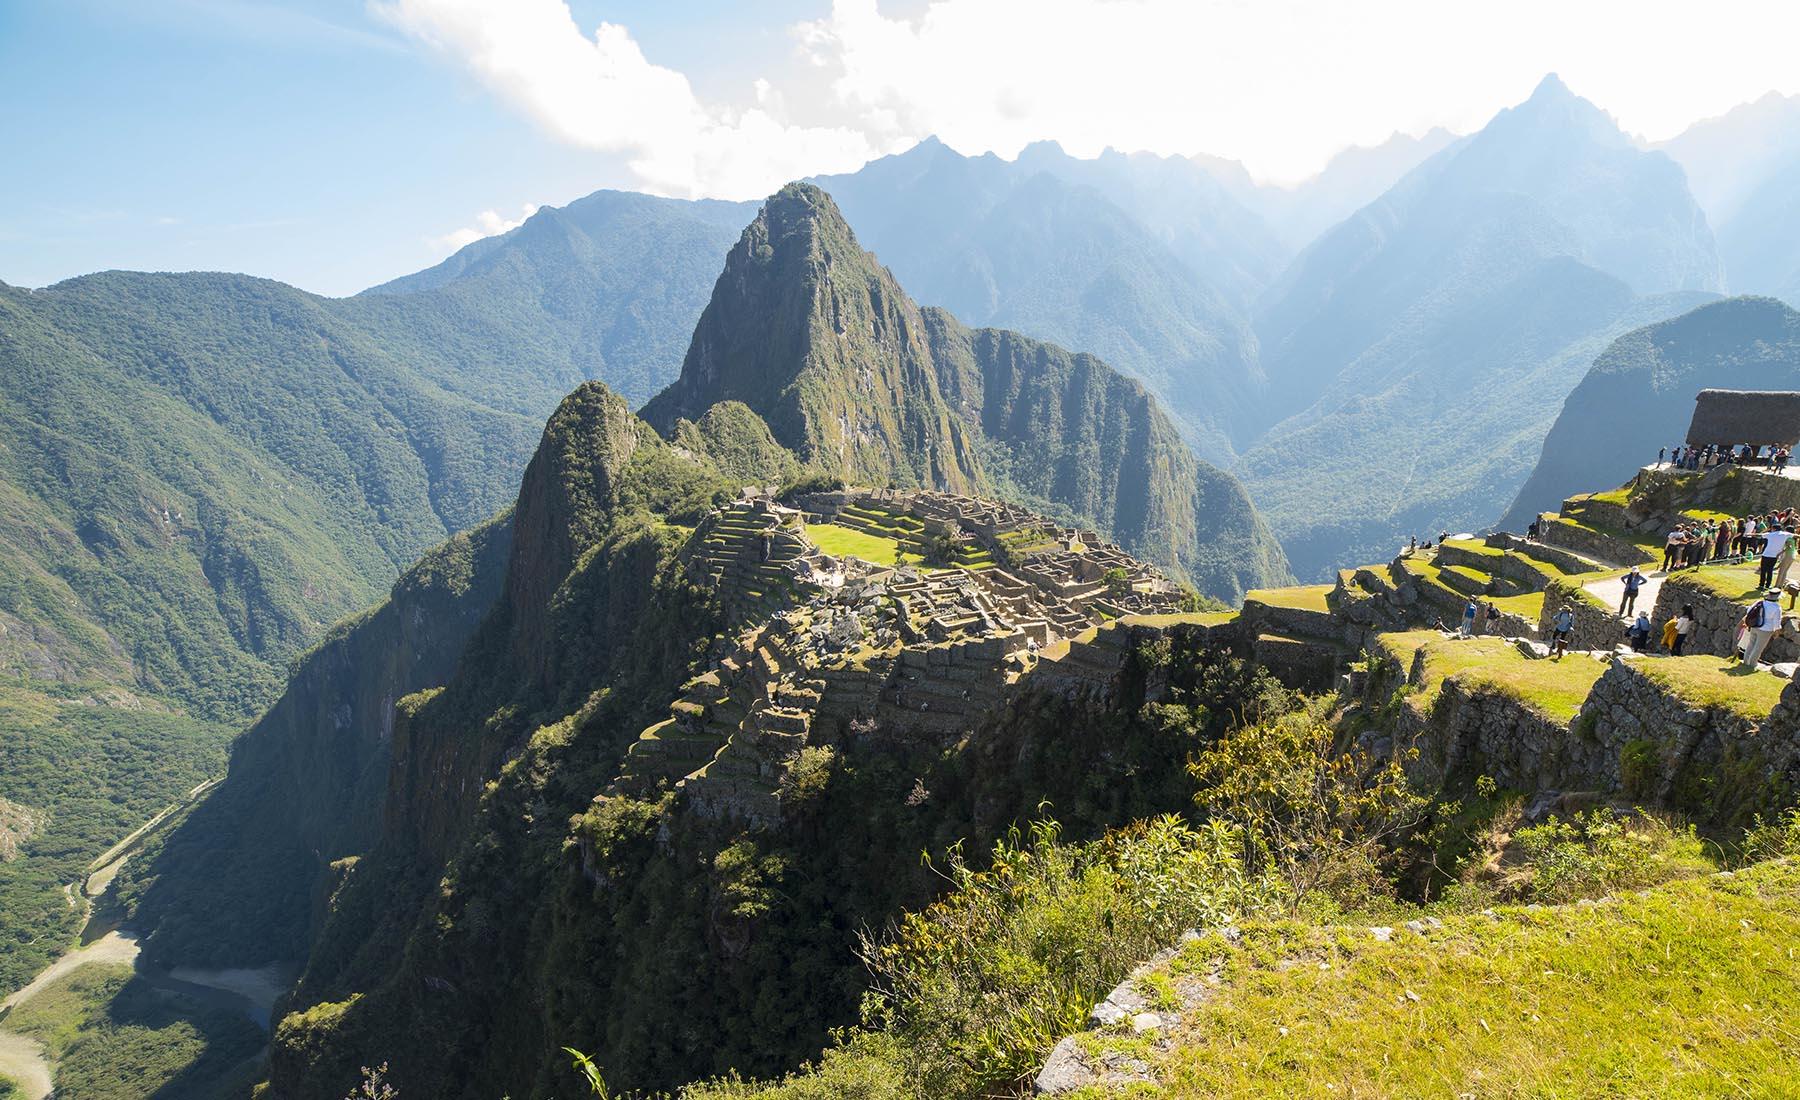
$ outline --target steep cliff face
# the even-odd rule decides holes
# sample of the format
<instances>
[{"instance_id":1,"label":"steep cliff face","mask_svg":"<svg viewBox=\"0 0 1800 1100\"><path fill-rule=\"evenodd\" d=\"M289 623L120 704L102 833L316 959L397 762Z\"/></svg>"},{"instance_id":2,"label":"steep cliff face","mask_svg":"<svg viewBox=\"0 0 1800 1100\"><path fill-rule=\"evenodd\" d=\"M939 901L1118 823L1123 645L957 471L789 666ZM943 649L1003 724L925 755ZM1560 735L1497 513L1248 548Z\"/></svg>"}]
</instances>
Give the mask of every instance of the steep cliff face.
<instances>
[{"instance_id":1,"label":"steep cliff face","mask_svg":"<svg viewBox=\"0 0 1800 1100\"><path fill-rule=\"evenodd\" d=\"M942 310L918 307L856 241L830 197L810 185L794 184L771 197L731 254L677 381L643 409L645 418L668 436L722 402L741 403L764 419L775 437L808 465L862 484L917 486L1008 497L1094 525L1134 552L1180 572L1209 594L1232 600L1249 588L1288 579L1285 559L1240 486L1230 476L1196 459L1145 386L1093 358L1000 329L968 329Z\"/></svg>"},{"instance_id":2,"label":"steep cliff face","mask_svg":"<svg viewBox=\"0 0 1800 1100\"><path fill-rule=\"evenodd\" d=\"M1291 579L1280 547L1237 480L1193 456L1146 388L1097 359L999 329L967 329L941 310L927 309L925 315L943 392L959 415L978 425L986 446L988 481L999 495L1066 511L1114 535L1122 546L1140 556L1175 568L1204 592L1232 601L1245 591Z\"/></svg>"},{"instance_id":3,"label":"steep cliff face","mask_svg":"<svg viewBox=\"0 0 1800 1100\"><path fill-rule=\"evenodd\" d=\"M511 516L502 516L443 544L402 576L383 605L343 625L299 662L284 694L235 744L227 778L152 854L131 861L119 880L122 893L136 901L135 922L144 930L144 949L167 964L234 966L303 958L309 942L315 897L332 861L366 852L381 834L396 702L407 694L448 679L469 636L497 599L512 538Z\"/></svg>"},{"instance_id":4,"label":"steep cliff face","mask_svg":"<svg viewBox=\"0 0 1800 1100\"><path fill-rule=\"evenodd\" d=\"M981 477L966 426L949 415L939 395L920 312L885 269L860 247L830 198L814 187L794 184L772 196L733 249L695 333L679 379L644 407L643 416L665 434L673 432L677 416L697 421L716 401L740 400L764 417L776 438L810 464L860 483L897 482L967 492Z\"/></svg>"}]
</instances>

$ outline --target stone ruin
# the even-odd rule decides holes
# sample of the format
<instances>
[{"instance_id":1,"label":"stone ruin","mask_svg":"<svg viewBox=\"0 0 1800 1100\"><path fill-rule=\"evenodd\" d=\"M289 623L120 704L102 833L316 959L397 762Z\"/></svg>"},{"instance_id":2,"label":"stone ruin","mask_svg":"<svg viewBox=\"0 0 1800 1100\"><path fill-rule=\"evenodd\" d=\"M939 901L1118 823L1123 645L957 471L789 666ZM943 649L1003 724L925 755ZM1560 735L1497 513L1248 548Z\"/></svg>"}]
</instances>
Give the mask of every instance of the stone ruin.
<instances>
[{"instance_id":1,"label":"stone ruin","mask_svg":"<svg viewBox=\"0 0 1800 1100\"><path fill-rule=\"evenodd\" d=\"M689 543L687 566L693 579L712 588L736 625L713 667L687 683L665 719L645 730L629 751L615 792L645 793L665 784L682 791L697 812L763 824L778 819L783 776L805 746L834 744L845 736L946 739L960 736L1048 657L1068 686L1101 689L1122 663L1120 632L1094 629L1119 616L1175 611L1185 594L1161 572L1094 535L1006 503L931 492L848 490L808 495L790 506L753 491L705 519ZM906 553L939 556L936 565L917 566L826 555L805 534L811 523L831 523L892 539Z\"/></svg>"}]
</instances>

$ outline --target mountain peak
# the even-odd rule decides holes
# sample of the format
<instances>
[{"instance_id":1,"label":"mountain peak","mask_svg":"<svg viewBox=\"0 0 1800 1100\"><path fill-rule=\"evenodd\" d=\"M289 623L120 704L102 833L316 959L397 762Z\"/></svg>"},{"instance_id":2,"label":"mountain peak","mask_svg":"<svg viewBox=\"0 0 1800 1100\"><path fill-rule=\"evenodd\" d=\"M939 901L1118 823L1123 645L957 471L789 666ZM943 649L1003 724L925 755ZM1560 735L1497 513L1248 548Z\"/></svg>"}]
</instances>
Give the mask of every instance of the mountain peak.
<instances>
[{"instance_id":1,"label":"mountain peak","mask_svg":"<svg viewBox=\"0 0 1800 1100\"><path fill-rule=\"evenodd\" d=\"M1546 74L1535 88L1528 101L1537 103L1568 102L1579 98L1570 90L1557 73L1553 72Z\"/></svg>"}]
</instances>

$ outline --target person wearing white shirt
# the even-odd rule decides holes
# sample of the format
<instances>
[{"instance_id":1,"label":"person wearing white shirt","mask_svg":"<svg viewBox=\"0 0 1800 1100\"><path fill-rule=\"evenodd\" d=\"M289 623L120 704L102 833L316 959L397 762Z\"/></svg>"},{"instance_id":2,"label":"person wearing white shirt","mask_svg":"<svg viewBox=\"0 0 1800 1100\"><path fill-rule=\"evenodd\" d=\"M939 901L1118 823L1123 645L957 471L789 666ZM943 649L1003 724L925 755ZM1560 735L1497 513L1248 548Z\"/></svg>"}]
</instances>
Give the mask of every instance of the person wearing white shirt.
<instances>
[{"instance_id":1,"label":"person wearing white shirt","mask_svg":"<svg viewBox=\"0 0 1800 1100\"><path fill-rule=\"evenodd\" d=\"M1772 586L1776 564L1783 549L1787 542L1794 537L1792 533L1772 525L1765 535L1759 566L1759 587L1766 588Z\"/></svg>"},{"instance_id":2,"label":"person wearing white shirt","mask_svg":"<svg viewBox=\"0 0 1800 1100\"><path fill-rule=\"evenodd\" d=\"M1746 613L1744 620L1747 632L1744 654L1745 664L1752 668L1757 667L1769 642L1782 627L1782 610L1778 602L1779 590L1771 588L1766 591L1763 599L1750 606Z\"/></svg>"}]
</instances>

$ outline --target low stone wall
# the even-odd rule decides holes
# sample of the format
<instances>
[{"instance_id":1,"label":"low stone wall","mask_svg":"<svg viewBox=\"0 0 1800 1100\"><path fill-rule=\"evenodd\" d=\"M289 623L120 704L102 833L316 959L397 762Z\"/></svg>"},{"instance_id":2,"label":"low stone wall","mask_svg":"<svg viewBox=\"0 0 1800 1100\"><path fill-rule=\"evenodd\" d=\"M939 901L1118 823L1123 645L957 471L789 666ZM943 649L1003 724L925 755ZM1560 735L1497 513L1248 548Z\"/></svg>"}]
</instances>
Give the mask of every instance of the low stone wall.
<instances>
[{"instance_id":1,"label":"low stone wall","mask_svg":"<svg viewBox=\"0 0 1800 1100\"><path fill-rule=\"evenodd\" d=\"M1431 788L1451 776L1490 776L1502 786L1530 790L1567 785L1567 775L1578 774L1583 762L1570 759L1571 739L1567 725L1542 715L1514 697L1493 690L1472 690L1455 680L1444 681L1429 716L1421 716L1415 708L1407 708L1396 733L1401 745L1416 748L1419 754L1407 764L1410 777Z\"/></svg>"},{"instance_id":2,"label":"low stone wall","mask_svg":"<svg viewBox=\"0 0 1800 1100\"><path fill-rule=\"evenodd\" d=\"M1556 580L1547 587L1544 604L1537 624L1540 640L1549 643L1552 636L1551 623L1565 602L1573 611L1574 627L1570 645L1572 649L1611 650L1627 642L1626 632L1628 625L1612 614L1612 609L1596 606L1580 589L1579 584L1572 580Z\"/></svg>"},{"instance_id":3,"label":"low stone wall","mask_svg":"<svg viewBox=\"0 0 1800 1100\"><path fill-rule=\"evenodd\" d=\"M1665 580L1659 591L1652 618L1658 633L1666 621L1677 616L1683 604L1692 605L1694 612L1694 625L1683 652L1729 656L1733 651L1739 627L1750 601L1735 601L1720 595L1698 582L1697 578L1678 572ZM1762 660L1773 662L1800 661L1800 633L1792 619L1784 617L1784 629L1769 643Z\"/></svg>"},{"instance_id":4,"label":"low stone wall","mask_svg":"<svg viewBox=\"0 0 1800 1100\"><path fill-rule=\"evenodd\" d=\"M1631 564L1650 564L1653 560L1652 556L1632 542L1568 521L1559 522L1553 519L1546 522L1541 529L1539 541L1563 548L1604 563Z\"/></svg>"},{"instance_id":5,"label":"low stone wall","mask_svg":"<svg viewBox=\"0 0 1800 1100\"><path fill-rule=\"evenodd\" d=\"M1790 508L1800 509L1800 480L1773 476L1755 469L1742 469L1726 466L1704 472L1676 471L1665 469L1640 471L1635 483L1637 495L1655 509L1679 493L1688 500L1687 507L1746 513L1775 511Z\"/></svg>"},{"instance_id":6,"label":"low stone wall","mask_svg":"<svg viewBox=\"0 0 1800 1100\"><path fill-rule=\"evenodd\" d=\"M1766 773L1762 778L1791 788L1800 778L1800 693L1790 681L1774 714L1760 722L1719 707L1698 707L1676 697L1643 673L1642 663L1656 658L1617 659L1595 685L1572 727L1571 743L1581 747L1572 779L1602 789L1623 791L1628 797L1662 805L1676 805L1693 813L1700 807L1685 804L1701 791L1710 795L1719 776L1737 761Z\"/></svg>"},{"instance_id":7,"label":"low stone wall","mask_svg":"<svg viewBox=\"0 0 1800 1100\"><path fill-rule=\"evenodd\" d=\"M1487 545L1502 549L1517 551L1557 566L1565 572L1576 573L1593 569L1594 563L1570 551L1557 546L1525 538L1514 534L1500 532L1488 536L1485 541ZM1525 564L1510 558L1511 567L1520 573L1531 572Z\"/></svg>"}]
</instances>

